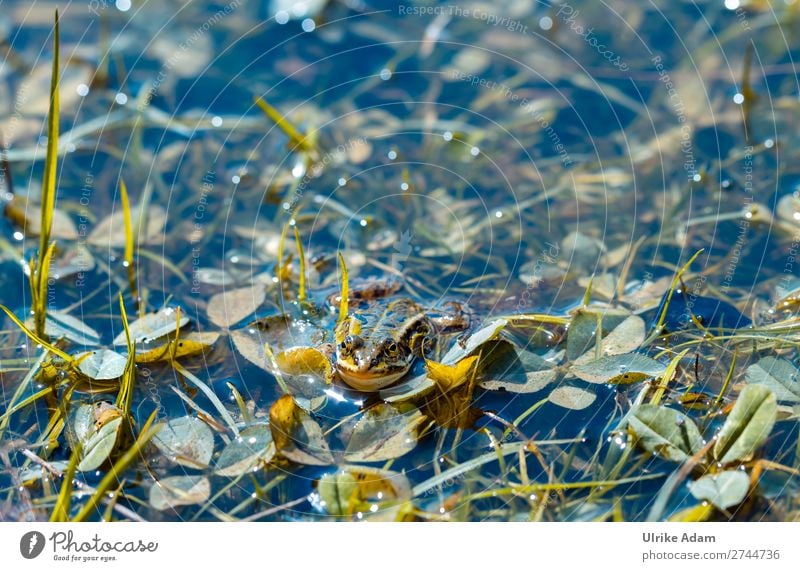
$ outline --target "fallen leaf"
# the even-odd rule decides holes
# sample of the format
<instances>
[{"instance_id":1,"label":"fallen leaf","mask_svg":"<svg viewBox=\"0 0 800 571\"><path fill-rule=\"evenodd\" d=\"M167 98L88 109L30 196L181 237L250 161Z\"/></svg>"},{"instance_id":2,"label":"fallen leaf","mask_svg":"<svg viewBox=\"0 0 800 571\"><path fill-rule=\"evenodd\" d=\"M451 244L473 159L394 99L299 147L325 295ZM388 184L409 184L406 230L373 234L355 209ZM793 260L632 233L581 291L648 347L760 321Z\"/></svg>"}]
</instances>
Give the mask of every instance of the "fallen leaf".
<instances>
[{"instance_id":1,"label":"fallen leaf","mask_svg":"<svg viewBox=\"0 0 800 571\"><path fill-rule=\"evenodd\" d=\"M210 497L211 489L209 480L203 476L196 475L194 476L176 476L168 477L158 481L150 488L149 501L154 508L161 511L185 505L193 505L203 503Z\"/></svg>"},{"instance_id":2,"label":"fallen leaf","mask_svg":"<svg viewBox=\"0 0 800 571\"><path fill-rule=\"evenodd\" d=\"M747 385L740 393L734 406L719 433L713 450L714 456L719 462L725 464L738 461L749 461L758 449L767 439L776 421L777 409L777 400L774 393L764 385Z\"/></svg>"},{"instance_id":3,"label":"fallen leaf","mask_svg":"<svg viewBox=\"0 0 800 571\"><path fill-rule=\"evenodd\" d=\"M155 446L168 458L178 464L192 468L204 468L208 466L214 449L214 437L213 433L206 423L194 417L185 416L168 421L153 439Z\"/></svg>"}]
</instances>

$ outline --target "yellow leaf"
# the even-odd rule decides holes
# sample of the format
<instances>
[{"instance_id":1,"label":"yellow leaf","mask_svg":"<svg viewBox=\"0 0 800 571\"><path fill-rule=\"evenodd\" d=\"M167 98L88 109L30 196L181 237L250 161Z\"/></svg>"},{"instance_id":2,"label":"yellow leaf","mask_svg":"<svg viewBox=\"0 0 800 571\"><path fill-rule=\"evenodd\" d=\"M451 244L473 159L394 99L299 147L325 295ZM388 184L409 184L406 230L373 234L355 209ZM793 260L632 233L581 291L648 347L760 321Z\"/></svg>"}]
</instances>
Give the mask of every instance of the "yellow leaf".
<instances>
[{"instance_id":1,"label":"yellow leaf","mask_svg":"<svg viewBox=\"0 0 800 571\"><path fill-rule=\"evenodd\" d=\"M331 364L329 360L323 353L316 349L311 347L295 347L283 351L275 356L276 363L283 373L290 375L298 375L309 374L321 377L330 384L333 376L333 372Z\"/></svg>"},{"instance_id":2,"label":"yellow leaf","mask_svg":"<svg viewBox=\"0 0 800 571\"><path fill-rule=\"evenodd\" d=\"M163 345L141 353L136 354L135 359L136 363L151 363L159 361L168 361L173 359L195 355L205 352L216 342L220 335L218 332L194 332L187 335L174 339Z\"/></svg>"},{"instance_id":3,"label":"yellow leaf","mask_svg":"<svg viewBox=\"0 0 800 571\"><path fill-rule=\"evenodd\" d=\"M270 407L269 414L269 424L274 442L278 451L288 448L292 445L291 435L294 431L299 422L297 413L298 407L291 395L283 395Z\"/></svg>"},{"instance_id":4,"label":"yellow leaf","mask_svg":"<svg viewBox=\"0 0 800 571\"><path fill-rule=\"evenodd\" d=\"M478 359L478 356L473 356L463 359L452 366L428 360L426 360L428 375L442 391L450 391L462 385L472 377L473 368Z\"/></svg>"}]
</instances>

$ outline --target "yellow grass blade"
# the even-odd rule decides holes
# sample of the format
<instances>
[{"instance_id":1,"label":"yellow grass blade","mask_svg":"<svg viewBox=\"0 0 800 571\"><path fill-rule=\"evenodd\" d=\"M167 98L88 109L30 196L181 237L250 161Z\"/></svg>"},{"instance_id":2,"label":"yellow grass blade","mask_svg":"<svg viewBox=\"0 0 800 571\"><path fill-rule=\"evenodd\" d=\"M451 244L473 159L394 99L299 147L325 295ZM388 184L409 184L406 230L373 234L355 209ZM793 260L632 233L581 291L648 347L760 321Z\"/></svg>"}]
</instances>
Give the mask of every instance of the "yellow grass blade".
<instances>
[{"instance_id":1,"label":"yellow grass blade","mask_svg":"<svg viewBox=\"0 0 800 571\"><path fill-rule=\"evenodd\" d=\"M127 360L121 381L121 385L116 402L116 406L128 417L133 394L133 387L135 376L135 345L131 339L127 314L124 305L122 294L119 294L119 302L128 352Z\"/></svg>"},{"instance_id":2,"label":"yellow grass blade","mask_svg":"<svg viewBox=\"0 0 800 571\"><path fill-rule=\"evenodd\" d=\"M50 101L47 124L47 144L41 200L40 242L36 272L35 289L34 322L37 335L42 338L46 337L45 330L48 276L49 272L49 258L52 254L50 240L56 193L57 160L59 127L59 47L60 39L58 10L55 14L53 59L51 75L50 96Z\"/></svg>"},{"instance_id":3,"label":"yellow grass blade","mask_svg":"<svg viewBox=\"0 0 800 571\"><path fill-rule=\"evenodd\" d=\"M134 244L134 237L129 198L126 185L121 178L119 182L121 203L123 211L125 240L124 259L129 268L133 266Z\"/></svg>"},{"instance_id":4,"label":"yellow grass blade","mask_svg":"<svg viewBox=\"0 0 800 571\"><path fill-rule=\"evenodd\" d=\"M295 225L294 230L296 245L298 250L300 269L299 283L298 300L302 302L306 300L306 278L305 257L304 252L297 228Z\"/></svg>"},{"instance_id":5,"label":"yellow grass blade","mask_svg":"<svg viewBox=\"0 0 800 571\"><path fill-rule=\"evenodd\" d=\"M72 362L74 357L62 351L53 345L43 339L26 327L23 322L4 305L0 304L0 307L17 326L33 341L68 362Z\"/></svg>"},{"instance_id":6,"label":"yellow grass blade","mask_svg":"<svg viewBox=\"0 0 800 571\"><path fill-rule=\"evenodd\" d=\"M69 461L68 468L64 476L58 498L50 516L50 522L65 522L69 521L69 514L72 496L74 475L82 454L81 446L77 445L73 450Z\"/></svg>"},{"instance_id":7,"label":"yellow grass blade","mask_svg":"<svg viewBox=\"0 0 800 571\"><path fill-rule=\"evenodd\" d=\"M339 313L337 323L341 323L347 318L349 298L349 281L347 268L342 254L339 251L338 258L342 273L342 280L340 298Z\"/></svg>"},{"instance_id":8,"label":"yellow grass blade","mask_svg":"<svg viewBox=\"0 0 800 571\"><path fill-rule=\"evenodd\" d=\"M305 151L312 151L313 147L309 142L306 136L300 132L297 128L268 103L260 97L256 97L255 102L258 106L267 116L271 120L287 135L294 146Z\"/></svg>"},{"instance_id":9,"label":"yellow grass blade","mask_svg":"<svg viewBox=\"0 0 800 571\"><path fill-rule=\"evenodd\" d=\"M675 289L681 277L688 269L695 260L705 249L701 249L696 252L682 268L678 271L673 279L666 301L662 310L657 324L656 331L660 332L666 319L666 315Z\"/></svg>"}]
</instances>

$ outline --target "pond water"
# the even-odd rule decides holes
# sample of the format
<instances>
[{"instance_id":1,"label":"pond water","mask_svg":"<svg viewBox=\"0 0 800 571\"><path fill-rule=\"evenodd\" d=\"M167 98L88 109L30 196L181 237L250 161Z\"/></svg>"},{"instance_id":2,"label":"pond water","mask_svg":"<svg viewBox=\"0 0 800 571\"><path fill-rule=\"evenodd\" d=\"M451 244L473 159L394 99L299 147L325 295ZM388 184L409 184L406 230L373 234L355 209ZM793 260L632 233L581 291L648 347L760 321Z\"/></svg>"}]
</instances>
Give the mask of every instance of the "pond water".
<instances>
[{"instance_id":1,"label":"pond water","mask_svg":"<svg viewBox=\"0 0 800 571\"><path fill-rule=\"evenodd\" d=\"M800 174L796 166L800 104L796 69L800 3L791 1L615 2L398 3L357 1L90 2L5 2L0 22L0 134L2 138L1 300L5 308L0 374L0 518L13 520L45 518L179 520L282 520L369 519L438 520L786 520L797 519L798 429ZM354 387L340 373L349 354L377 342L366 383L399 359L410 370L381 391ZM59 136L50 129L55 8L59 8Z\"/></svg>"}]
</instances>

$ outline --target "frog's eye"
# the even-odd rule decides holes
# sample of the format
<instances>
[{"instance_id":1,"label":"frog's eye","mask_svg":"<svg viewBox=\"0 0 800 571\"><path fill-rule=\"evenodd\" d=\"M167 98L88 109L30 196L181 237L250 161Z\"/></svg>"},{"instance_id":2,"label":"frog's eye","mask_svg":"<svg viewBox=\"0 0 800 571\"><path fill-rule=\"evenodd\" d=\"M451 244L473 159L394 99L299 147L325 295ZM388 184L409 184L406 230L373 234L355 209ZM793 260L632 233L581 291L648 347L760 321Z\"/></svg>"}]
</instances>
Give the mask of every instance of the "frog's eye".
<instances>
[{"instance_id":1,"label":"frog's eye","mask_svg":"<svg viewBox=\"0 0 800 571\"><path fill-rule=\"evenodd\" d=\"M385 345L385 350L387 354L391 357L397 356L398 352L398 347L397 345L393 340Z\"/></svg>"}]
</instances>

